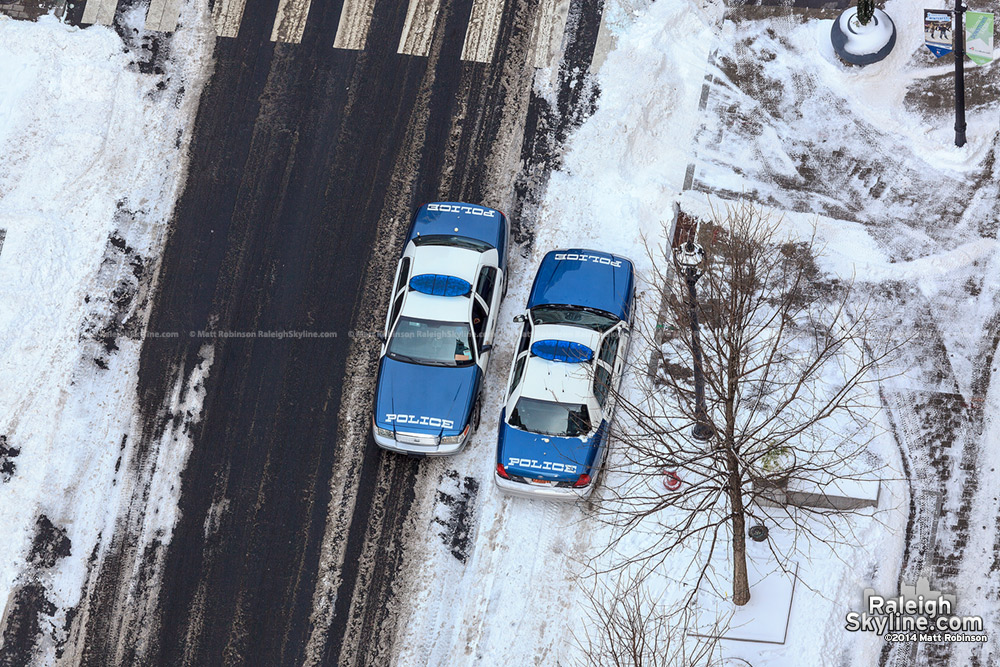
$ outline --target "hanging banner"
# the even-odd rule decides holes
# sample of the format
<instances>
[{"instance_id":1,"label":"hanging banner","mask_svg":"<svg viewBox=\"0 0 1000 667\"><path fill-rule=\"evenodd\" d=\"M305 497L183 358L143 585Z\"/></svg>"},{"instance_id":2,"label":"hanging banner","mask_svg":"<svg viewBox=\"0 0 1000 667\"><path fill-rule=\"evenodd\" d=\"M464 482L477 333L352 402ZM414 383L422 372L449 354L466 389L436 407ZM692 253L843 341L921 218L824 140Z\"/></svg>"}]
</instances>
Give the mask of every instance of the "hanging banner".
<instances>
[{"instance_id":1,"label":"hanging banner","mask_svg":"<svg viewBox=\"0 0 1000 667\"><path fill-rule=\"evenodd\" d=\"M924 19L925 46L938 58L952 52L954 48L953 41L953 11L943 9L924 9Z\"/></svg>"},{"instance_id":2,"label":"hanging banner","mask_svg":"<svg viewBox=\"0 0 1000 667\"><path fill-rule=\"evenodd\" d=\"M992 61L994 36L994 15L989 13L966 11L966 54L978 65L983 65Z\"/></svg>"}]
</instances>

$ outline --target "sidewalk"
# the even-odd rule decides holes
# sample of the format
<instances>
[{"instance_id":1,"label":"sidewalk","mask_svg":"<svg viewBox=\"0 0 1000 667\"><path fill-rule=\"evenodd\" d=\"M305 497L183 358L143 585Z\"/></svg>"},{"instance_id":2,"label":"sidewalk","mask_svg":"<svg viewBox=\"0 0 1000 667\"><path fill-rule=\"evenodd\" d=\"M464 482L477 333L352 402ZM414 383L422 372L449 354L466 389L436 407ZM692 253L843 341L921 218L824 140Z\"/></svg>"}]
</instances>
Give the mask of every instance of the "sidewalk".
<instances>
[{"instance_id":1,"label":"sidewalk","mask_svg":"<svg viewBox=\"0 0 1000 667\"><path fill-rule=\"evenodd\" d=\"M53 10L57 11L57 16L61 16L65 6L65 0L0 0L0 15L5 15L17 20L27 20L34 21Z\"/></svg>"}]
</instances>

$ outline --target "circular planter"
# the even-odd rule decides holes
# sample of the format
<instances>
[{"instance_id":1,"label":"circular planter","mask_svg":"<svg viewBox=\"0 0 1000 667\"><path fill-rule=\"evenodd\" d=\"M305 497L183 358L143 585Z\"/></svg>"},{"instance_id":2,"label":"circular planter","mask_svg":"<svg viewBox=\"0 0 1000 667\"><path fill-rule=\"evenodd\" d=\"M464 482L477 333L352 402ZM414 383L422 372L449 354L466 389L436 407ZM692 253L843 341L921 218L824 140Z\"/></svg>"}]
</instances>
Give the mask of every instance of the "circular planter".
<instances>
[{"instance_id":1,"label":"circular planter","mask_svg":"<svg viewBox=\"0 0 1000 667\"><path fill-rule=\"evenodd\" d=\"M857 18L857 7L851 7L844 11L833 23L831 31L831 40L835 51L840 58L850 64L863 66L880 61L887 57L895 45L896 37L896 29L892 20L884 11L876 8L873 16L867 25L862 25Z\"/></svg>"}]
</instances>

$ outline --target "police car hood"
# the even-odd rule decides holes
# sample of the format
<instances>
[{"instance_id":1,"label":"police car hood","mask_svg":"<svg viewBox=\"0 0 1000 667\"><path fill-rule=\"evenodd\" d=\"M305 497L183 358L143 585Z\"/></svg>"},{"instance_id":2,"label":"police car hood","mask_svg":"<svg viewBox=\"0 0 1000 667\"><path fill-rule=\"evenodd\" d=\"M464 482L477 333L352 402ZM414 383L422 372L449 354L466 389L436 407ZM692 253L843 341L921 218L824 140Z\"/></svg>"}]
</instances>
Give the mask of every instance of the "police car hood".
<instances>
[{"instance_id":1,"label":"police car hood","mask_svg":"<svg viewBox=\"0 0 1000 667\"><path fill-rule=\"evenodd\" d=\"M606 431L605 422L601 423L600 427L588 437L561 437L537 434L515 428L506 423L506 413L502 414L498 438L497 462L503 465L506 472L511 475L553 481L575 482L581 474L593 474L592 470L599 445Z\"/></svg>"},{"instance_id":2,"label":"police car hood","mask_svg":"<svg viewBox=\"0 0 1000 667\"><path fill-rule=\"evenodd\" d=\"M458 435L464 430L479 381L479 368L476 364L460 367L448 367L428 366L396 361L385 356L380 363L376 393L375 422L382 428L404 432L443 436Z\"/></svg>"},{"instance_id":3,"label":"police car hood","mask_svg":"<svg viewBox=\"0 0 1000 667\"><path fill-rule=\"evenodd\" d=\"M545 255L537 272L528 301L528 309L544 305L572 305L594 308L616 316L621 320L627 320L630 295L633 290L633 269L631 261L623 257L604 252L583 249L554 250Z\"/></svg>"}]
</instances>

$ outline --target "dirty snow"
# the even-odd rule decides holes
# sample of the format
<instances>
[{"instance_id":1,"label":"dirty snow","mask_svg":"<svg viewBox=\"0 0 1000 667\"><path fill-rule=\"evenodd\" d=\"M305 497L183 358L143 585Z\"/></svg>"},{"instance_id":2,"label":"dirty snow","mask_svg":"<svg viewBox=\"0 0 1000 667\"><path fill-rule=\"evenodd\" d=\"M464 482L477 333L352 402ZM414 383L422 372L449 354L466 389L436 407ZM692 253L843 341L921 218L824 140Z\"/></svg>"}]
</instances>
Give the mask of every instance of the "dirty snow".
<instances>
[{"instance_id":1,"label":"dirty snow","mask_svg":"<svg viewBox=\"0 0 1000 667\"><path fill-rule=\"evenodd\" d=\"M55 644L64 639L65 612L79 601L101 531L108 535L136 436L132 431L138 354L142 329L141 307L147 300L172 207L183 180L187 144L200 90L209 65L214 37L205 31L204 7L199 2L184 9L188 27L176 33L162 76L140 73L135 54L112 29L96 26L81 31L47 15L35 23L0 18L0 227L6 231L0 260L0 432L18 452L9 481L1 482L0 599L5 605L13 589L35 578L44 584L57 610L41 645L43 661L51 660ZM70 539L70 554L44 572L26 569L25 563L37 516L46 515ZM181 447L163 462L184 465Z\"/></svg>"}]
</instances>

